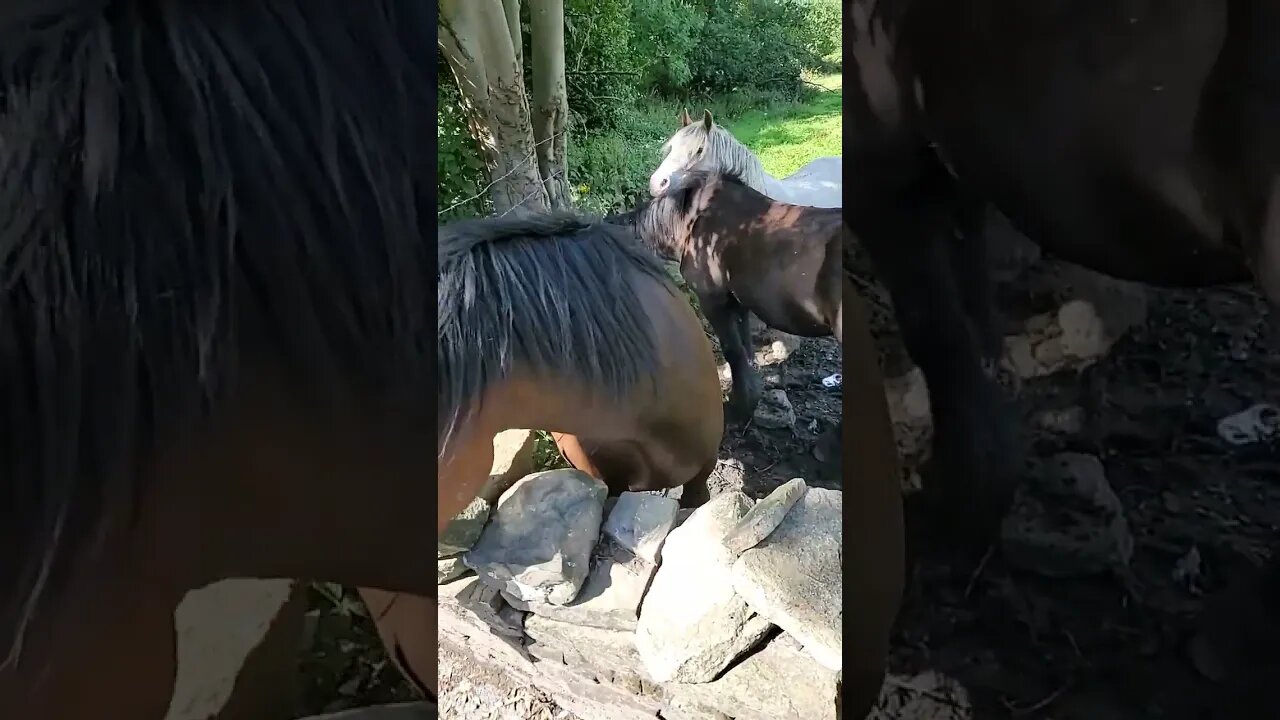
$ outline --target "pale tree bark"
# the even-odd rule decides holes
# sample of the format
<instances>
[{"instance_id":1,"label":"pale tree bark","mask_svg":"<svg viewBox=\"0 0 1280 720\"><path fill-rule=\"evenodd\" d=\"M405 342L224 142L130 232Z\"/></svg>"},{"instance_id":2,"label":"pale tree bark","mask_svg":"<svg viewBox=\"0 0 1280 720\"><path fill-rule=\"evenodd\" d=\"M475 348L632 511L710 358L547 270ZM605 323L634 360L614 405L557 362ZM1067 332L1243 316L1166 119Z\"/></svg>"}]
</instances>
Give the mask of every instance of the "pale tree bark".
<instances>
[{"instance_id":1,"label":"pale tree bark","mask_svg":"<svg viewBox=\"0 0 1280 720\"><path fill-rule=\"evenodd\" d=\"M520 18L521 0L502 0L505 15L517 66L523 71L523 45Z\"/></svg>"},{"instance_id":2,"label":"pale tree bark","mask_svg":"<svg viewBox=\"0 0 1280 720\"><path fill-rule=\"evenodd\" d=\"M566 129L568 110L565 70L564 37L565 25L563 0L530 0L530 22L532 62L533 130L540 174L543 179L551 206L556 208L567 207L570 203L567 173L567 136Z\"/></svg>"},{"instance_id":3,"label":"pale tree bark","mask_svg":"<svg viewBox=\"0 0 1280 720\"><path fill-rule=\"evenodd\" d=\"M438 43L453 72L462 96L470 130L480 147L490 175L490 195L496 213L503 213L517 206L533 209L549 208L547 193L542 184L536 157L528 100L524 86L522 65L517 60L505 9L500 0L441 0L438 29Z\"/></svg>"}]
</instances>

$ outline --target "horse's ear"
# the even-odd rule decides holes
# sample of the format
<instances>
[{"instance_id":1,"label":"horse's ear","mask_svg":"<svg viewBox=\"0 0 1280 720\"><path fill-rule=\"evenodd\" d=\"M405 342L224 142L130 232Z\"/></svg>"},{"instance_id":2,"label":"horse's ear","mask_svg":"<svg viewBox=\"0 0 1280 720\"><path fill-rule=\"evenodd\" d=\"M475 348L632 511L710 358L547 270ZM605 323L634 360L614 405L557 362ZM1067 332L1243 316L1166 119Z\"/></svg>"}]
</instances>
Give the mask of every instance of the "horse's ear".
<instances>
[{"instance_id":1,"label":"horse's ear","mask_svg":"<svg viewBox=\"0 0 1280 720\"><path fill-rule=\"evenodd\" d=\"M712 113L709 109L704 109L704 114L703 123L706 130L710 131L714 124Z\"/></svg>"},{"instance_id":2,"label":"horse's ear","mask_svg":"<svg viewBox=\"0 0 1280 720\"><path fill-rule=\"evenodd\" d=\"M682 128L687 126L691 124L692 120L687 108L684 108L682 112L678 116L678 121Z\"/></svg>"}]
</instances>

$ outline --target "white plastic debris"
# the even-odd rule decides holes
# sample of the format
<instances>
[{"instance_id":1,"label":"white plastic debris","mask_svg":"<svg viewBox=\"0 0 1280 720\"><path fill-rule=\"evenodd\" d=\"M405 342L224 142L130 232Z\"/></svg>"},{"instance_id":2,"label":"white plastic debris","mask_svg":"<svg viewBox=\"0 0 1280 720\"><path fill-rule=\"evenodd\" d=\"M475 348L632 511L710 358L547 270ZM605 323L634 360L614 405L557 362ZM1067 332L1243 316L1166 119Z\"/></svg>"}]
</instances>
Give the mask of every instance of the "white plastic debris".
<instances>
[{"instance_id":1,"label":"white plastic debris","mask_svg":"<svg viewBox=\"0 0 1280 720\"><path fill-rule=\"evenodd\" d=\"M1219 421L1217 431L1220 437L1229 444L1239 446L1265 441L1280 435L1280 408L1268 403L1258 403L1245 410L1226 417Z\"/></svg>"}]
</instances>

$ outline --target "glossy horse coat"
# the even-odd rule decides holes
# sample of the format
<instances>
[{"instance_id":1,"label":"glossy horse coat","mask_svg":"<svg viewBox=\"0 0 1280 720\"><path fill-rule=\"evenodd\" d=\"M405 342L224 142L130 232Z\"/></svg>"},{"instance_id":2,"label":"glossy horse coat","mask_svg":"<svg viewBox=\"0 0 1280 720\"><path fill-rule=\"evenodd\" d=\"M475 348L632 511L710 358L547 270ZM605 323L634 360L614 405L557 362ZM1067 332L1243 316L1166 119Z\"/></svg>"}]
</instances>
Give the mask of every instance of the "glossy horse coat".
<instances>
[{"instance_id":1,"label":"glossy horse coat","mask_svg":"<svg viewBox=\"0 0 1280 720\"><path fill-rule=\"evenodd\" d=\"M571 464L605 481L613 492L663 489L686 486L680 502L689 507L707 499L706 479L715 466L723 429L719 382L712 349L691 306L670 282L657 260L622 229L565 212L463 220L440 228L438 294L438 438L439 530L481 491L493 461L493 435L511 428L536 428L553 432ZM391 655L420 687L434 687L437 658L435 598L365 590L363 594Z\"/></svg>"},{"instance_id":2,"label":"glossy horse coat","mask_svg":"<svg viewBox=\"0 0 1280 720\"><path fill-rule=\"evenodd\" d=\"M817 208L774 201L744 184L738 176L697 170L675 173L665 194L624 215L611 217L609 221L632 225L643 242L662 256L680 263L681 272L717 335L733 378L730 406L737 420L747 420L759 399L760 384L751 364L754 351L749 324L752 312L768 326L802 337L841 336L843 219L840 208Z\"/></svg>"}]
</instances>

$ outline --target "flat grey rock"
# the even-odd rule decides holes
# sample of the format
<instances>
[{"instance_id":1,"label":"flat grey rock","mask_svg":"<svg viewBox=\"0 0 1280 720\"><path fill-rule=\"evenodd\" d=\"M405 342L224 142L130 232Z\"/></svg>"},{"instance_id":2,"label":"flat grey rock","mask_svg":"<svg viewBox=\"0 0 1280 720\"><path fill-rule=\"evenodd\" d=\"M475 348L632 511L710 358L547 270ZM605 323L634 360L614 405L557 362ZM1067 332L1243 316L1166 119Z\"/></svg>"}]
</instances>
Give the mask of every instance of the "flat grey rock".
<instances>
[{"instance_id":1,"label":"flat grey rock","mask_svg":"<svg viewBox=\"0 0 1280 720\"><path fill-rule=\"evenodd\" d=\"M546 618L588 627L628 631L634 631L637 624L640 605L656 567L620 549L614 553L601 556L598 552L582 589L574 600L564 605L524 601L519 598L504 594L504 598L515 608Z\"/></svg>"},{"instance_id":2,"label":"flat grey rock","mask_svg":"<svg viewBox=\"0 0 1280 720\"><path fill-rule=\"evenodd\" d=\"M623 492L617 499L609 513L603 527L603 533L638 558L654 565L658 564L660 550L668 534L675 524L676 514L679 508L677 500L650 493Z\"/></svg>"},{"instance_id":3,"label":"flat grey rock","mask_svg":"<svg viewBox=\"0 0 1280 720\"><path fill-rule=\"evenodd\" d=\"M792 507L775 530L757 546L745 551L733 566L732 579L734 590L747 601L748 605L792 636L823 666L838 673L842 668L842 580L841 573L842 513L842 492L811 487Z\"/></svg>"},{"instance_id":4,"label":"flat grey rock","mask_svg":"<svg viewBox=\"0 0 1280 720\"><path fill-rule=\"evenodd\" d=\"M757 614L732 588L732 556L723 545L723 539L750 509L751 499L739 492L724 492L694 511L684 523L669 534L663 554L663 560L642 606L636 633L636 646L647 672L658 682L672 681L698 683L710 681L737 657L760 642L773 624Z\"/></svg>"},{"instance_id":5,"label":"flat grey rock","mask_svg":"<svg viewBox=\"0 0 1280 720\"><path fill-rule=\"evenodd\" d=\"M670 684L665 687L670 699L685 706L723 713L738 720L836 720L836 697L839 691L840 674L822 667L793 640L783 634L712 682L693 684Z\"/></svg>"},{"instance_id":6,"label":"flat grey rock","mask_svg":"<svg viewBox=\"0 0 1280 720\"><path fill-rule=\"evenodd\" d=\"M734 557L741 555L744 551L757 545L778 527L791 509L805 493L807 486L802 478L794 478L776 489L768 495L755 503L749 511L729 533L724 540L725 546Z\"/></svg>"},{"instance_id":7,"label":"flat grey rock","mask_svg":"<svg viewBox=\"0 0 1280 720\"><path fill-rule=\"evenodd\" d=\"M447 583L459 578L472 571L463 562L461 556L452 556L454 557L439 558L437 562L438 569L437 574L437 584L439 585Z\"/></svg>"},{"instance_id":8,"label":"flat grey rock","mask_svg":"<svg viewBox=\"0 0 1280 720\"><path fill-rule=\"evenodd\" d=\"M599 534L607 488L603 483L576 469L557 469L528 475L515 483L500 498L479 540L462 558L486 584L523 601L566 605L577 596L585 581L590 568L589 560Z\"/></svg>"},{"instance_id":9,"label":"flat grey rock","mask_svg":"<svg viewBox=\"0 0 1280 720\"><path fill-rule=\"evenodd\" d=\"M501 495L518 480L534 472L534 455L536 436L535 431L527 429L511 429L498 433L493 440L493 449L494 457L487 480L478 495L488 501L491 506L495 504Z\"/></svg>"}]
</instances>

